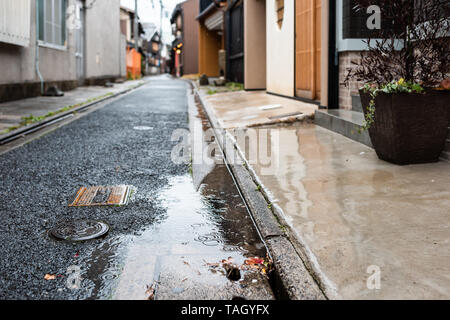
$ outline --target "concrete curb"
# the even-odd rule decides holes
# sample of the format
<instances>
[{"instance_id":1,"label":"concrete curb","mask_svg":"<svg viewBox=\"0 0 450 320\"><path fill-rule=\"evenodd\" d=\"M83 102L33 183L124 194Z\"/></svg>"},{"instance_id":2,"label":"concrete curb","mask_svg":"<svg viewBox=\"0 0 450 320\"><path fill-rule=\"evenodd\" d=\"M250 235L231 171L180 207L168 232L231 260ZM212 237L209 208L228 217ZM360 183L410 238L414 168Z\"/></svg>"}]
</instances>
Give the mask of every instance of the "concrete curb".
<instances>
[{"instance_id":1,"label":"concrete curb","mask_svg":"<svg viewBox=\"0 0 450 320\"><path fill-rule=\"evenodd\" d=\"M19 128L7 133L0 136L0 145L5 144L21 137L45 127L56 122L61 119L66 117L74 112L77 112L110 99L114 98L120 95L125 94L142 86L147 82L143 82L138 84L135 86L102 98L82 105L80 106L44 119L35 123L25 126Z\"/></svg>"},{"instance_id":2,"label":"concrete curb","mask_svg":"<svg viewBox=\"0 0 450 320\"><path fill-rule=\"evenodd\" d=\"M308 269L304 259L305 255L300 255L294 245L289 234L289 228L284 219L280 219L280 214L275 212L267 199L267 191L259 184L255 183L256 180L241 153L238 152L240 158L234 159L233 163L227 162L234 176L234 178L247 205L260 234L267 246L269 253L273 260L275 269L274 286L277 296L282 299L303 300L319 300L328 299ZM214 113L202 97L194 83L190 81L192 92L196 102L202 105L216 135L220 147L224 153L225 159L230 158L231 156L229 147L232 146L234 154L237 149L236 143L225 132L219 125Z\"/></svg>"}]
</instances>

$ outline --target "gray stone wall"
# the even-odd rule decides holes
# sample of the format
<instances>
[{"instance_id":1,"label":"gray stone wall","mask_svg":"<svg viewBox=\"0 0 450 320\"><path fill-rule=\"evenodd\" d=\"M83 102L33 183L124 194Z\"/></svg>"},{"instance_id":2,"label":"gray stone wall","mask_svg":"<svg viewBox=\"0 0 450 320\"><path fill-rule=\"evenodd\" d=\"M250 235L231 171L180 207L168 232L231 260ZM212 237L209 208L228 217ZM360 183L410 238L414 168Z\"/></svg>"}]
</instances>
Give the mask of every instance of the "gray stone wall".
<instances>
[{"instance_id":1,"label":"gray stone wall","mask_svg":"<svg viewBox=\"0 0 450 320\"><path fill-rule=\"evenodd\" d=\"M119 77L121 73L121 63L120 58L124 56L120 51L122 48L121 44L120 17L120 0L110 0L106 1L96 1L93 7L86 11L86 78L99 78L109 76L115 76Z\"/></svg>"}]
</instances>

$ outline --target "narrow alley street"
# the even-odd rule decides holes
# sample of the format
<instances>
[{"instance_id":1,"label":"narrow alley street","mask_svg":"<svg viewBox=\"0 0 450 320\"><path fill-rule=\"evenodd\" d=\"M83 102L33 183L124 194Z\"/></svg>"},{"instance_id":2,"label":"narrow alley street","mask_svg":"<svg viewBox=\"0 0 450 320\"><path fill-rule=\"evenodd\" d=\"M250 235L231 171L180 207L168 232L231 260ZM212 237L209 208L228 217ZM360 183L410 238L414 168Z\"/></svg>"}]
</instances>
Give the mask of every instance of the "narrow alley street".
<instances>
[{"instance_id":1,"label":"narrow alley street","mask_svg":"<svg viewBox=\"0 0 450 320\"><path fill-rule=\"evenodd\" d=\"M172 133L178 129L187 131L190 121L202 121L194 111L188 112L187 99L187 83L167 76L152 77L147 84L85 116L22 146L0 155L0 209L2 216L0 227L0 241L1 245L0 266L1 272L0 299L270 299L274 298L266 276L252 269L242 270L230 280L219 264L223 260L242 265L246 259L257 256L266 259L266 250L225 165L210 166L207 170L186 163L176 164L170 160L172 150L178 141L171 141ZM128 204L121 206L68 207L72 197L81 186L111 186L116 185L133 186ZM102 221L111 228L102 238L80 242L55 240L48 234L50 230L61 223L82 220ZM201 171L199 179L191 178Z\"/></svg>"},{"instance_id":2,"label":"narrow alley street","mask_svg":"<svg viewBox=\"0 0 450 320\"><path fill-rule=\"evenodd\" d=\"M439 311L424 305L423 300L450 300L450 0L435 1L297 0L0 0L0 302L10 303L14 313L33 309L17 307L27 302L45 307L45 315L55 313L57 303L69 312L92 316L87 305L98 305L101 315L136 312L140 304L147 318L162 315L162 319L282 319L282 313L301 318L309 307L319 318L325 312L357 315L356 306L369 310L368 300L410 300L414 303L400 306L401 315L421 309ZM376 306L370 314L385 318L386 308Z\"/></svg>"}]
</instances>

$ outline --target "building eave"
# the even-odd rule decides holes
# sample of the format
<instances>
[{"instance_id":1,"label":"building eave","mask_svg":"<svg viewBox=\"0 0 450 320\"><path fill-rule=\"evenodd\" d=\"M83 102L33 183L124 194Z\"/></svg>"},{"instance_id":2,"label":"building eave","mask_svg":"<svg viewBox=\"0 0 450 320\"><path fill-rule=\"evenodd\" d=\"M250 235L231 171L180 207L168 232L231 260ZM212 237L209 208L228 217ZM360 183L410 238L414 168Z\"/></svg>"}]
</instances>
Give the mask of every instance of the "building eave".
<instances>
[{"instance_id":1,"label":"building eave","mask_svg":"<svg viewBox=\"0 0 450 320\"><path fill-rule=\"evenodd\" d=\"M212 2L208 7L199 14L196 18L196 20L202 20L209 16L211 14L218 10L222 10L216 6L215 2Z\"/></svg>"}]
</instances>

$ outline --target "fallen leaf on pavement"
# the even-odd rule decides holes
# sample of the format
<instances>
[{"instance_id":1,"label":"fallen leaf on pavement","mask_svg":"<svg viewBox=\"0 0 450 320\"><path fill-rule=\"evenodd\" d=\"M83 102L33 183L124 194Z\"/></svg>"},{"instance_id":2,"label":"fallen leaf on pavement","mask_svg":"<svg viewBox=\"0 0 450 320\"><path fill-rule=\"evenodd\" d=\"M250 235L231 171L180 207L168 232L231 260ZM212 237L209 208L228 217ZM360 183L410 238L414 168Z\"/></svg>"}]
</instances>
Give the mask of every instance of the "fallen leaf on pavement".
<instances>
[{"instance_id":1,"label":"fallen leaf on pavement","mask_svg":"<svg viewBox=\"0 0 450 320\"><path fill-rule=\"evenodd\" d=\"M54 280L56 279L56 275L48 274L47 273L44 277L45 280Z\"/></svg>"},{"instance_id":2,"label":"fallen leaf on pavement","mask_svg":"<svg viewBox=\"0 0 450 320\"><path fill-rule=\"evenodd\" d=\"M258 257L254 257L252 258L246 259L244 263L247 265L260 265L264 264L264 259Z\"/></svg>"}]
</instances>

